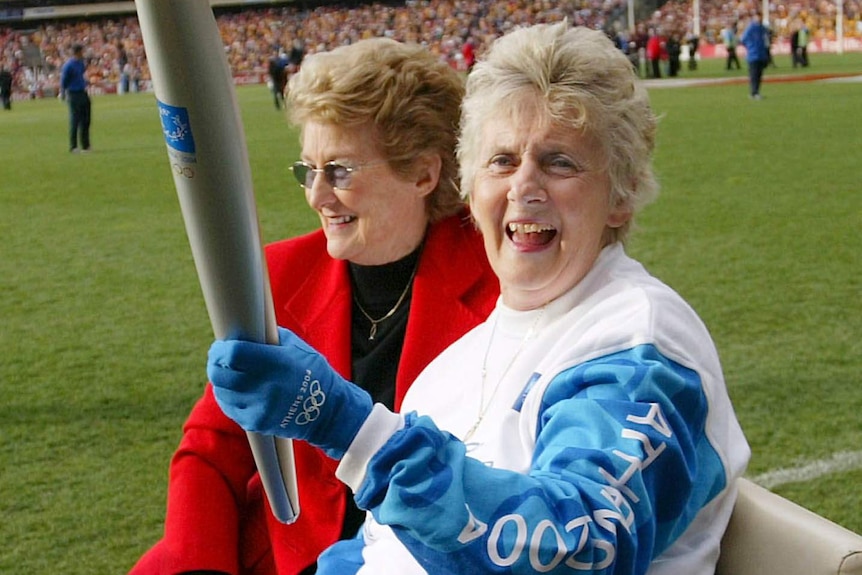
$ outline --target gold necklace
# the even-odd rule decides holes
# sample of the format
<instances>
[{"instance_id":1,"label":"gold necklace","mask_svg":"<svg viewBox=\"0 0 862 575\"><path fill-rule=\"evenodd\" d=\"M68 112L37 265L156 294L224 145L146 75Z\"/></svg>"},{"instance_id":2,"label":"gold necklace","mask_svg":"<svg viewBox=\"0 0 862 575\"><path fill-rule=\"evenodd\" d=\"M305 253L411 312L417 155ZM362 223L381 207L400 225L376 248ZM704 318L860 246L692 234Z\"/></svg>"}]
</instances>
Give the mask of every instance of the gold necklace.
<instances>
[{"instance_id":1,"label":"gold necklace","mask_svg":"<svg viewBox=\"0 0 862 575\"><path fill-rule=\"evenodd\" d=\"M418 268L418 258L416 263L405 287L399 298L393 307L383 316L376 320L369 315L364 309L360 303L354 291L353 299L358 309L371 324L369 336L369 341L373 341L377 333L377 328L378 324L391 317L399 308L405 299L409 291Z\"/></svg>"},{"instance_id":2,"label":"gold necklace","mask_svg":"<svg viewBox=\"0 0 862 575\"><path fill-rule=\"evenodd\" d=\"M502 382L517 359L529 341L535 337L538 325L544 314L547 304L545 304L537 315L531 326L524 336L515 352L502 373L499 377L487 402L485 402L485 393L487 373L487 363L499 320L499 313L495 318L484 355L481 371L481 377L480 400L476 421L470 428L465 435L463 439L465 443L470 439L480 426L492 403Z\"/></svg>"}]
</instances>

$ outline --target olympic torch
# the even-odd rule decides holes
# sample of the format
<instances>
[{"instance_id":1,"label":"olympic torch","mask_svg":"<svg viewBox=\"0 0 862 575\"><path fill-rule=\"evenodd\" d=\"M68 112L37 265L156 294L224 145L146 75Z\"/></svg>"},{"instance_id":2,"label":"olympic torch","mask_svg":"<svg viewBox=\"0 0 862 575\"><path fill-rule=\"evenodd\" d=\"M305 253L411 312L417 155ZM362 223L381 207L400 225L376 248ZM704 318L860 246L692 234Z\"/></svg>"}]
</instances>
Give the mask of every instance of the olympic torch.
<instances>
[{"instance_id":1,"label":"olympic torch","mask_svg":"<svg viewBox=\"0 0 862 575\"><path fill-rule=\"evenodd\" d=\"M136 6L173 177L207 310L216 339L232 338L265 343L278 343L278 335L252 186L251 172L235 89L217 24L208 0L136 0ZM292 443L287 440L249 432L248 438L273 514L284 523L293 523L299 512Z\"/></svg>"}]
</instances>

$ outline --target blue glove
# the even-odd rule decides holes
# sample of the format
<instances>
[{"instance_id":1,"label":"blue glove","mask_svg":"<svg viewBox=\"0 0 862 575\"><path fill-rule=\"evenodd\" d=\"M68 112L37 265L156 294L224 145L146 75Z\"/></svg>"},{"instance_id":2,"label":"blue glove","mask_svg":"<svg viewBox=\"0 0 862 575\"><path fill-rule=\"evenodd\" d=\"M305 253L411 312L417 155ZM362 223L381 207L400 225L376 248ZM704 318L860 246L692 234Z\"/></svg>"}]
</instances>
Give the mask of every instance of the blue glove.
<instances>
[{"instance_id":1,"label":"blue glove","mask_svg":"<svg viewBox=\"0 0 862 575\"><path fill-rule=\"evenodd\" d=\"M335 372L324 357L289 330L278 328L280 345L263 344L236 340L216 340L209 349L207 373L213 385L215 397L223 412L246 430L264 434L304 440L323 449L332 458L340 460L373 408L370 395Z\"/></svg>"}]
</instances>

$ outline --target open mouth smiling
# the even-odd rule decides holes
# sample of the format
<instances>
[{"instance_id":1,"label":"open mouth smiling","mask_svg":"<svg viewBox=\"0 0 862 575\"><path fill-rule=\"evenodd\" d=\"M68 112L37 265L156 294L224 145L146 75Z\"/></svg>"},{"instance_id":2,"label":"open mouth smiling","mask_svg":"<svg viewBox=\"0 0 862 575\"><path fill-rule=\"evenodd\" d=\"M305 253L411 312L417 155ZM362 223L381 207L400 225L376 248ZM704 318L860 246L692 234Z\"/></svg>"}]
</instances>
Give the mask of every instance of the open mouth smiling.
<instances>
[{"instance_id":1,"label":"open mouth smiling","mask_svg":"<svg viewBox=\"0 0 862 575\"><path fill-rule=\"evenodd\" d=\"M356 216L344 215L342 216L327 216L330 225L341 225L348 224L356 220Z\"/></svg>"},{"instance_id":2,"label":"open mouth smiling","mask_svg":"<svg viewBox=\"0 0 862 575\"><path fill-rule=\"evenodd\" d=\"M511 222L506 227L506 233L509 239L517 245L536 247L540 247L546 245L551 242L558 232L554 227L548 224L515 222Z\"/></svg>"}]
</instances>

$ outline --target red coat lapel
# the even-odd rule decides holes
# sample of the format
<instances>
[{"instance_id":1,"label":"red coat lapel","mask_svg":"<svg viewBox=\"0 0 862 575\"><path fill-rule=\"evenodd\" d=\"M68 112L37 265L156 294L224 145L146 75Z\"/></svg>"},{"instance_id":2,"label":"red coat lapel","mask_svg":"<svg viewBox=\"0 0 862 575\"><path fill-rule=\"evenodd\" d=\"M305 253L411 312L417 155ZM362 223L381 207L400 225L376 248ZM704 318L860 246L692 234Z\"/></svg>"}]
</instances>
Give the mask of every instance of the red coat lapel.
<instances>
[{"instance_id":1,"label":"red coat lapel","mask_svg":"<svg viewBox=\"0 0 862 575\"><path fill-rule=\"evenodd\" d=\"M396 383L396 410L410 385L426 365L451 343L487 317L495 303L499 288L484 254L481 239L466 214L445 219L431 226L414 283L409 321ZM294 331L324 355L341 375L349 379L351 375L350 341L351 291L346 262L332 259L326 252L326 241L322 230L305 236L271 245L267 250L278 324ZM457 250L458 258L452 257L453 250Z\"/></svg>"}]
</instances>

